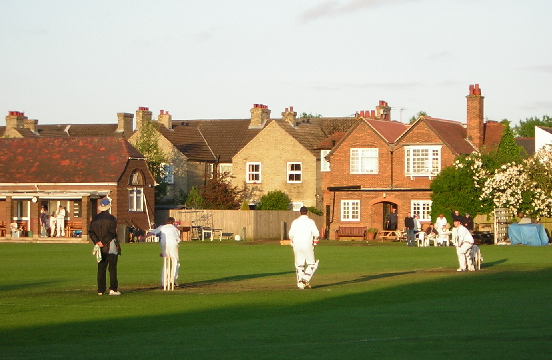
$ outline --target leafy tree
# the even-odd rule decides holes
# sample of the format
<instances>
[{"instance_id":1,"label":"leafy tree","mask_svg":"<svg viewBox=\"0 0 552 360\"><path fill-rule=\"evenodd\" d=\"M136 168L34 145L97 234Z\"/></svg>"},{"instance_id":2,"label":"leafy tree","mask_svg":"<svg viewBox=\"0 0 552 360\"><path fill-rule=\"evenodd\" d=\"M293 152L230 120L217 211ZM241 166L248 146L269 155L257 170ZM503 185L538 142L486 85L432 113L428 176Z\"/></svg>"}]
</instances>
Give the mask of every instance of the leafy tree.
<instances>
[{"instance_id":1,"label":"leafy tree","mask_svg":"<svg viewBox=\"0 0 552 360\"><path fill-rule=\"evenodd\" d=\"M516 137L522 137L533 138L535 135L535 126L539 126L552 127L552 118L547 115L543 115L542 119L535 117L526 118L526 120L520 120L519 125L514 126L513 130Z\"/></svg>"},{"instance_id":2,"label":"leafy tree","mask_svg":"<svg viewBox=\"0 0 552 360\"><path fill-rule=\"evenodd\" d=\"M228 173L223 173L208 180L206 184L201 188L200 193L201 196L204 200L203 207L210 209L217 209L221 210L228 209L238 209L240 208L244 190L242 190L231 184Z\"/></svg>"},{"instance_id":3,"label":"leafy tree","mask_svg":"<svg viewBox=\"0 0 552 360\"><path fill-rule=\"evenodd\" d=\"M415 122L419 117L424 116L428 116L428 114L424 111L420 111L414 116L413 116L409 119L409 123L411 124Z\"/></svg>"},{"instance_id":4,"label":"leafy tree","mask_svg":"<svg viewBox=\"0 0 552 360\"><path fill-rule=\"evenodd\" d=\"M307 207L308 211L316 215L320 215L319 216L323 215L323 211L320 210L315 207Z\"/></svg>"},{"instance_id":5,"label":"leafy tree","mask_svg":"<svg viewBox=\"0 0 552 360\"><path fill-rule=\"evenodd\" d=\"M193 186L188 194L186 202L187 207L188 207L196 209L203 209L204 202L205 202L200 193L197 187Z\"/></svg>"},{"instance_id":6,"label":"leafy tree","mask_svg":"<svg viewBox=\"0 0 552 360\"><path fill-rule=\"evenodd\" d=\"M246 199L243 199L240 209L243 210L250 210L249 204L248 203Z\"/></svg>"},{"instance_id":7,"label":"leafy tree","mask_svg":"<svg viewBox=\"0 0 552 360\"><path fill-rule=\"evenodd\" d=\"M319 118L324 117L320 114L313 115L312 113L308 113L304 112L300 115L300 118Z\"/></svg>"},{"instance_id":8,"label":"leafy tree","mask_svg":"<svg viewBox=\"0 0 552 360\"><path fill-rule=\"evenodd\" d=\"M134 145L135 148L146 157L148 167L154 178L157 184L155 188L155 197L157 202L167 194L167 185L164 176L165 175L161 164L165 162L167 157L160 147L158 141L158 130L159 124L155 123L152 121L145 121L142 125Z\"/></svg>"},{"instance_id":9,"label":"leafy tree","mask_svg":"<svg viewBox=\"0 0 552 360\"><path fill-rule=\"evenodd\" d=\"M288 195L283 192L279 190L270 191L265 195L262 196L259 203L257 207L258 210L289 210L290 206L291 200Z\"/></svg>"},{"instance_id":10,"label":"leafy tree","mask_svg":"<svg viewBox=\"0 0 552 360\"><path fill-rule=\"evenodd\" d=\"M515 163L520 163L522 160L522 148L518 146L515 140L513 132L509 125L509 120L503 120L502 123L504 125L504 129L501 140L498 147L496 154L496 161L498 165L506 164L510 162Z\"/></svg>"}]
</instances>

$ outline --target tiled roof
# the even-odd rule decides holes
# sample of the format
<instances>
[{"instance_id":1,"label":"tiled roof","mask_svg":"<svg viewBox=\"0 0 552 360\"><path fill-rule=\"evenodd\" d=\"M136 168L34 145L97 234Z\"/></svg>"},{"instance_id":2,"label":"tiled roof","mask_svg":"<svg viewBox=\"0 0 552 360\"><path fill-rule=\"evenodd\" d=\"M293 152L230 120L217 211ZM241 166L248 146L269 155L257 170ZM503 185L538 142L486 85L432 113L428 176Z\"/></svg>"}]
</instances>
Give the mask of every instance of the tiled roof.
<instances>
[{"instance_id":1,"label":"tiled roof","mask_svg":"<svg viewBox=\"0 0 552 360\"><path fill-rule=\"evenodd\" d=\"M295 126L291 126L287 121L279 120L275 120L276 124L282 128L302 145L306 149L318 158L320 152L316 151L317 146L320 142L326 138L326 136L322 131L318 125L308 122L302 122Z\"/></svg>"},{"instance_id":2,"label":"tiled roof","mask_svg":"<svg viewBox=\"0 0 552 360\"><path fill-rule=\"evenodd\" d=\"M389 143L394 143L409 127L409 126L399 122L394 121L382 120L366 119L365 121L370 125Z\"/></svg>"},{"instance_id":3,"label":"tiled roof","mask_svg":"<svg viewBox=\"0 0 552 360\"><path fill-rule=\"evenodd\" d=\"M523 147L529 156L530 156L534 155L535 151L535 138L515 138L516 144L519 146Z\"/></svg>"},{"instance_id":4,"label":"tiled roof","mask_svg":"<svg viewBox=\"0 0 552 360\"><path fill-rule=\"evenodd\" d=\"M125 140L121 138L109 137L92 137L62 138L58 137L36 138L1 139L0 144L0 183L83 183L116 182L124 171L129 158L145 158Z\"/></svg>"},{"instance_id":5,"label":"tiled roof","mask_svg":"<svg viewBox=\"0 0 552 360\"><path fill-rule=\"evenodd\" d=\"M55 125L37 125L37 133L32 132L29 128L19 129L14 129L17 131L24 137L35 137L38 135L42 137L78 137L101 136L108 136L123 137L123 132L117 132L118 124L57 124ZM0 126L0 136L3 136L6 130L6 126Z\"/></svg>"},{"instance_id":6,"label":"tiled roof","mask_svg":"<svg viewBox=\"0 0 552 360\"><path fill-rule=\"evenodd\" d=\"M192 161L211 161L215 162L218 156L219 162L226 163L231 163L233 156L259 133L263 129L249 129L250 119L229 119L225 120L172 120L173 127L170 131L163 126L160 126L160 132L184 154Z\"/></svg>"},{"instance_id":7,"label":"tiled roof","mask_svg":"<svg viewBox=\"0 0 552 360\"><path fill-rule=\"evenodd\" d=\"M316 149L322 150L323 149L330 150L348 133L346 132L335 132L335 133L321 141L316 147Z\"/></svg>"},{"instance_id":8,"label":"tiled roof","mask_svg":"<svg viewBox=\"0 0 552 360\"><path fill-rule=\"evenodd\" d=\"M458 155L463 154L469 154L475 150L473 146L466 140L467 132L465 127L460 123L455 121L426 117L421 117L419 121L424 121L441 139L448 147Z\"/></svg>"},{"instance_id":9,"label":"tiled roof","mask_svg":"<svg viewBox=\"0 0 552 360\"><path fill-rule=\"evenodd\" d=\"M497 148L500 143L504 130L504 126L502 123L495 121L487 121L484 125L484 145L482 150L486 152L492 151Z\"/></svg>"}]
</instances>

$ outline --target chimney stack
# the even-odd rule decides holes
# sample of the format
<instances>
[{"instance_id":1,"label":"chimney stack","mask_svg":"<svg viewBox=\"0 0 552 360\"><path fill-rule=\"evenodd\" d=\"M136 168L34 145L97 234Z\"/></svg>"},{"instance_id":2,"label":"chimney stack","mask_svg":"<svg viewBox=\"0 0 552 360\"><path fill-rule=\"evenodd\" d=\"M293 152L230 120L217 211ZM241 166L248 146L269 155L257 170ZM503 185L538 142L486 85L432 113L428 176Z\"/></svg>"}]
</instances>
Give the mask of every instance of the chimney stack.
<instances>
[{"instance_id":1,"label":"chimney stack","mask_svg":"<svg viewBox=\"0 0 552 360\"><path fill-rule=\"evenodd\" d=\"M294 112L293 110L293 106L290 106L290 108L285 108L285 110L286 111L282 112L282 119L287 122L292 126L294 126L296 122L297 112Z\"/></svg>"},{"instance_id":2,"label":"chimney stack","mask_svg":"<svg viewBox=\"0 0 552 360\"><path fill-rule=\"evenodd\" d=\"M484 114L484 96L481 95L481 89L479 88L479 84L469 85L469 95L466 96L467 100L467 135L468 139L478 151L481 151L484 139L484 128L483 124Z\"/></svg>"},{"instance_id":3,"label":"chimney stack","mask_svg":"<svg viewBox=\"0 0 552 360\"><path fill-rule=\"evenodd\" d=\"M376 119L382 120L386 120L390 121L391 119L391 108L386 101L380 100L378 106L376 106Z\"/></svg>"},{"instance_id":4,"label":"chimney stack","mask_svg":"<svg viewBox=\"0 0 552 360\"><path fill-rule=\"evenodd\" d=\"M169 111L160 110L160 113L158 117L158 123L162 124L164 126L168 129L172 129L172 115L169 114Z\"/></svg>"},{"instance_id":5,"label":"chimney stack","mask_svg":"<svg viewBox=\"0 0 552 360\"><path fill-rule=\"evenodd\" d=\"M139 107L137 111L136 112L136 129L139 130L144 122L151 121L152 119L152 113L149 109L148 107Z\"/></svg>"},{"instance_id":6,"label":"chimney stack","mask_svg":"<svg viewBox=\"0 0 552 360\"><path fill-rule=\"evenodd\" d=\"M21 129L25 128L25 120L29 120L28 119L24 114L24 112L16 111L9 111L7 116L5 117L6 121L6 132L13 129Z\"/></svg>"},{"instance_id":7,"label":"chimney stack","mask_svg":"<svg viewBox=\"0 0 552 360\"><path fill-rule=\"evenodd\" d=\"M128 138L132 135L133 129L133 125L134 115L130 113L117 113L118 122L118 126L116 132L118 133L122 133L124 138L128 140Z\"/></svg>"},{"instance_id":8,"label":"chimney stack","mask_svg":"<svg viewBox=\"0 0 552 360\"><path fill-rule=\"evenodd\" d=\"M254 104L252 109L250 110L251 114L251 119L249 129L258 128L263 128L266 123L270 118L271 110L269 110L267 105L259 104Z\"/></svg>"}]
</instances>

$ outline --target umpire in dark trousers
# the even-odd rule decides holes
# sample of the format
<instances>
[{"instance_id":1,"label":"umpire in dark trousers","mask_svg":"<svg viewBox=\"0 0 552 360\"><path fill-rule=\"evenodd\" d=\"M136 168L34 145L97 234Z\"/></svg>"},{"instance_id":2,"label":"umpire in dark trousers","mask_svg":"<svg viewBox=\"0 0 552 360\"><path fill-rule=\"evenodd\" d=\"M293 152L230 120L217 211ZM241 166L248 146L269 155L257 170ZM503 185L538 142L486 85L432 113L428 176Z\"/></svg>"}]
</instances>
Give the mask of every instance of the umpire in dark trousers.
<instances>
[{"instance_id":1,"label":"umpire in dark trousers","mask_svg":"<svg viewBox=\"0 0 552 360\"><path fill-rule=\"evenodd\" d=\"M98 295L103 295L106 291L106 271L108 268L110 275L109 295L120 295L118 288L117 267L118 257L121 253L120 245L117 236L117 219L108 211L111 207L111 202L109 198L105 198L100 201L98 208L101 212L94 216L89 227L89 235L94 244L99 246L101 250L101 261L98 262L97 277L97 283Z\"/></svg>"}]
</instances>

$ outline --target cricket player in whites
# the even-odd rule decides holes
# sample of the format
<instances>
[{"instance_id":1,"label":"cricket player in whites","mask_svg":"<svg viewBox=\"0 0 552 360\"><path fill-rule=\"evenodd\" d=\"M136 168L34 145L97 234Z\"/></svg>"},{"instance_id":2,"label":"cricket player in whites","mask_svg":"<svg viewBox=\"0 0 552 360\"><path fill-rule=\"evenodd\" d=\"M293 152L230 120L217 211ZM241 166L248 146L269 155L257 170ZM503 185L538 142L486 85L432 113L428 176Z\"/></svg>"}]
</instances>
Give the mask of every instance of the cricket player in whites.
<instances>
[{"instance_id":1,"label":"cricket player in whites","mask_svg":"<svg viewBox=\"0 0 552 360\"><path fill-rule=\"evenodd\" d=\"M318 266L319 260L315 261L314 246L318 241L319 237L319 231L314 221L307 216L308 210L305 206L300 208L300 216L292 222L289 232L289 236L292 248L293 247L297 280L297 285L299 289L311 288L310 281Z\"/></svg>"},{"instance_id":2,"label":"cricket player in whites","mask_svg":"<svg viewBox=\"0 0 552 360\"><path fill-rule=\"evenodd\" d=\"M456 270L460 272L468 270L473 271L475 270L470 256L468 256L474 244L474 240L471 234L468 229L464 227L459 219L455 219L454 222L455 232L453 232L453 242L455 242L459 264L460 267Z\"/></svg>"},{"instance_id":3,"label":"cricket player in whites","mask_svg":"<svg viewBox=\"0 0 552 360\"><path fill-rule=\"evenodd\" d=\"M175 221L174 217L170 217L166 220L166 224L160 226L155 229L148 232L147 236L155 235L160 237L160 241L161 251L160 256L164 258L164 265L162 269L161 279L161 283L164 289L173 288L178 285L178 277L180 264L179 261L179 254L180 232L174 225ZM165 268L165 264L170 264L170 269Z\"/></svg>"}]
</instances>

